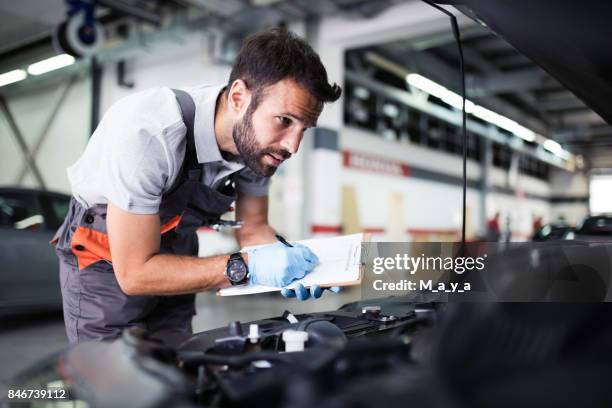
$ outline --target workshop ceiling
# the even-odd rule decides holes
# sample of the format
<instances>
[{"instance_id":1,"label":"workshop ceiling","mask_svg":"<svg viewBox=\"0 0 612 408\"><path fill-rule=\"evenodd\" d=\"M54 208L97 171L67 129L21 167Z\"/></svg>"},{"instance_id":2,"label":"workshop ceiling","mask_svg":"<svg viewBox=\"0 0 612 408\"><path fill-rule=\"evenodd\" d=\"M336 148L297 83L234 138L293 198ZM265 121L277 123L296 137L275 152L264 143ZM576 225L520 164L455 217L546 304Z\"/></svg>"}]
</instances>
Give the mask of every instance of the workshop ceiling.
<instances>
[{"instance_id":1,"label":"workshop ceiling","mask_svg":"<svg viewBox=\"0 0 612 408\"><path fill-rule=\"evenodd\" d=\"M41 0L20 0L11 2L8 1L0 2L0 53L15 49L25 44L30 43L50 34L57 25L63 20L65 13L65 5L63 0L44 0L44 7L41 7Z\"/></svg>"},{"instance_id":2,"label":"workshop ceiling","mask_svg":"<svg viewBox=\"0 0 612 408\"><path fill-rule=\"evenodd\" d=\"M335 14L344 14L362 17L372 17L392 5L407 0L103 0L99 0L97 17L101 14L108 14L110 6L117 5L114 17L123 17L119 11L121 6L146 9L159 14L168 14L189 9L230 24L224 28L237 32L246 32L266 25L268 21L300 19ZM65 0L21 0L13 2L0 2L0 55L12 51L17 52L23 47L51 35L56 27L65 20L67 7Z\"/></svg>"},{"instance_id":3,"label":"workshop ceiling","mask_svg":"<svg viewBox=\"0 0 612 408\"><path fill-rule=\"evenodd\" d=\"M582 102L549 75L503 40L481 26L473 25L462 30L467 76L468 98L521 123L535 131L560 142L570 151L588 156L601 149L612 149L612 128ZM125 4L134 7L146 6L151 11L166 15L183 11L193 11L216 21L218 27L231 31L232 36L248 33L275 22L338 14L363 17L373 17L391 5L405 0L149 0L110 0L105 3ZM347 60L350 68L396 86L405 88L405 83L396 75L370 63L364 55L373 53L412 72L417 72L456 91L460 89L456 47L450 30L423 38L395 41L350 51ZM45 0L42 8L40 0L21 0L16 2L0 2L0 54L5 61L33 43L50 40L53 29L65 19L66 4L64 0ZM107 21L126 16L106 9L105 17Z\"/></svg>"}]
</instances>

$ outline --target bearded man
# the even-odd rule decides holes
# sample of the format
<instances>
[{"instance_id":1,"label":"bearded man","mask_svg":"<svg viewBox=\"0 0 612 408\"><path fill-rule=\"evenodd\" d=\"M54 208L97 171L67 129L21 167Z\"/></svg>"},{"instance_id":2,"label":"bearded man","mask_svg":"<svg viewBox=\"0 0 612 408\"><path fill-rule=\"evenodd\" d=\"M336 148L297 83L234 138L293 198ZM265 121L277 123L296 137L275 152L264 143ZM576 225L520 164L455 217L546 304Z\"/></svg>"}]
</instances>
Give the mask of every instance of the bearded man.
<instances>
[{"instance_id":1,"label":"bearded man","mask_svg":"<svg viewBox=\"0 0 612 408\"><path fill-rule=\"evenodd\" d=\"M299 285L291 291L284 287L309 272L318 262L316 255L303 245L276 242L276 233L268 224L268 189L270 178L281 164L297 152L305 130L315 126L324 104L338 100L342 89L328 83L327 73L318 56L306 42L283 28L254 34L245 40L233 67L227 85L201 86L179 90L159 88L142 91L119 100L107 111L78 161L67 169L73 195L67 217L54 238L59 262L65 326L70 343L117 338L127 327L138 326L150 332L167 331L191 334L191 321L195 311L195 293L249 282L284 288L281 293L287 297L320 297L321 289L315 286L308 291ZM199 257L196 231L199 227L223 224L219 218L233 206L241 227L235 230L240 248L271 242L275 244L229 255Z\"/></svg>"}]
</instances>

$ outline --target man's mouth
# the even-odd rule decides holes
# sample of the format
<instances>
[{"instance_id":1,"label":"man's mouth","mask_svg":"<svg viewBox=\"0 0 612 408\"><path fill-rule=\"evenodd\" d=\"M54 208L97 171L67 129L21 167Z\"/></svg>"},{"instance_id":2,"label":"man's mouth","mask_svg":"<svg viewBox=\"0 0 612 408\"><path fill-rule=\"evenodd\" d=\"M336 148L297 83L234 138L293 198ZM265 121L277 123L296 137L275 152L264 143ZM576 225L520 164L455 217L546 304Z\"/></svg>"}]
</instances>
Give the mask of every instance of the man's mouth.
<instances>
[{"instance_id":1,"label":"man's mouth","mask_svg":"<svg viewBox=\"0 0 612 408\"><path fill-rule=\"evenodd\" d=\"M267 156L268 160L273 166L278 167L284 160L285 159L281 156L276 154L270 153L269 153L265 156Z\"/></svg>"},{"instance_id":2,"label":"man's mouth","mask_svg":"<svg viewBox=\"0 0 612 408\"><path fill-rule=\"evenodd\" d=\"M282 157L272 153L267 153L266 156L268 160L268 163L275 167L278 167L283 161Z\"/></svg>"}]
</instances>

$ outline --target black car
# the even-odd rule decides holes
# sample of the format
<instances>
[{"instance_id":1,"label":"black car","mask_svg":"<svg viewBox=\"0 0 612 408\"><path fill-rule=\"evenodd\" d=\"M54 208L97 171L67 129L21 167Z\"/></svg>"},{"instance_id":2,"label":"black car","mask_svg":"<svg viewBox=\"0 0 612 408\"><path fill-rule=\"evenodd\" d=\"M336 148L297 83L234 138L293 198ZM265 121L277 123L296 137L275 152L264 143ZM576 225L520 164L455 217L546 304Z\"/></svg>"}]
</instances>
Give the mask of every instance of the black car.
<instances>
[{"instance_id":1,"label":"black car","mask_svg":"<svg viewBox=\"0 0 612 408\"><path fill-rule=\"evenodd\" d=\"M590 216L586 218L578 225L574 234L570 234L570 237L575 240L584 241L612 241L612 215L597 215L595 216Z\"/></svg>"},{"instance_id":2,"label":"black car","mask_svg":"<svg viewBox=\"0 0 612 408\"><path fill-rule=\"evenodd\" d=\"M540 242L545 241L553 241L565 239L568 233L574 231L574 228L568 224L563 222L556 222L542 226L539 230L535 232L534 236L532 237L532 241Z\"/></svg>"},{"instance_id":3,"label":"black car","mask_svg":"<svg viewBox=\"0 0 612 408\"><path fill-rule=\"evenodd\" d=\"M61 296L59 282L58 262L53 247L49 242L52 238L54 233L61 224L67 212L70 196L64 194L34 189L12 188L0 188L0 263L2 270L0 277L0 315L10 314L38 309L61 308Z\"/></svg>"}]
</instances>

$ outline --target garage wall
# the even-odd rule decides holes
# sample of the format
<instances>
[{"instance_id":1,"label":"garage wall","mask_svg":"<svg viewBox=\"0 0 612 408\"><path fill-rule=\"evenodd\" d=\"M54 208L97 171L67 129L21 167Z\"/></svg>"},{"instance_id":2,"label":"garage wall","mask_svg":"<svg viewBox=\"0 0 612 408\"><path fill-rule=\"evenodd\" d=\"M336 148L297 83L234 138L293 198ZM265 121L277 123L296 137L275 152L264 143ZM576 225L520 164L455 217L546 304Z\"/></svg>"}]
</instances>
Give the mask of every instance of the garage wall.
<instances>
[{"instance_id":1,"label":"garage wall","mask_svg":"<svg viewBox=\"0 0 612 408\"><path fill-rule=\"evenodd\" d=\"M461 227L462 195L460 180L462 173L462 160L457 156L432 150L410 143L399 143L386 140L373 133L345 126L340 133L340 147L341 151L361 152L371 157L396 164L403 164L409 169L406 176L395 176L379 172L374 169L366 170L342 167L341 185L354 187L356 193L359 222L365 230L374 231L376 237L383 239L389 226L389 219L393 216L389 211L389 197L396 193L401 194L403 207L402 228L407 239L418 237L456 237ZM490 218L499 210L504 229L506 219L510 219L509 226L514 240L525 240L531 236L534 216L542 217L545 223L551 218L550 187L546 182L520 174L512 186L508 182L507 172L493 167L490 171L490 191L486 198L486 219ZM486 226L482 222L482 191L478 188L468 188L466 233L469 239L484 235ZM480 164L470 160L467 167L468 182L478 183L481 177ZM429 171L428 179L422 179L417 171L411 172L412 168Z\"/></svg>"},{"instance_id":2,"label":"garage wall","mask_svg":"<svg viewBox=\"0 0 612 408\"><path fill-rule=\"evenodd\" d=\"M551 193L554 198L554 202L551 209L551 220L563 218L571 224L576 224L589 214L589 204L588 200L589 192L589 184L588 175L583 172L572 173L561 170L556 170L551 173L550 182Z\"/></svg>"},{"instance_id":3,"label":"garage wall","mask_svg":"<svg viewBox=\"0 0 612 408\"><path fill-rule=\"evenodd\" d=\"M453 235L443 232L454 229L459 230L461 223L461 186L409 177L397 177L352 169L343 168L341 181L332 181L324 174L309 185L323 185L330 182L339 183L336 192L347 186L354 186L359 222L363 228L374 233L374 238L385 239L389 225L389 198L395 193L400 193L403 207L402 229L408 239L423 237L447 237ZM330 17L319 22L309 39L317 48L332 82L344 77L344 52L348 49L403 38L411 38L449 29L448 18L437 11L419 2L397 4L372 19L356 21L340 17ZM441 176L461 176L461 158L414 145L391 142L364 131L343 126L343 100L325 109L319 121L321 125L340 132L340 150L353 150L373 154L382 159L436 172ZM490 192L487 197L487 218L500 211L503 217L510 217L513 239L522 240L531 235L533 216L542 216L545 221L550 218L550 188L545 181L521 175L512 184L506 172L492 167L489 172L490 185L505 192ZM312 203L313 211L310 218L312 224L333 225L342 223L342 195L321 189L318 195L326 198ZM472 237L484 233L481 214L483 201L480 190L469 188L468 193L467 235ZM480 164L469 161L467 172L469 180L476 181L480 179ZM462 15L457 15L460 26L465 27L474 23Z\"/></svg>"},{"instance_id":4,"label":"garage wall","mask_svg":"<svg viewBox=\"0 0 612 408\"><path fill-rule=\"evenodd\" d=\"M339 133L340 151L334 153L327 151L316 152L317 159L309 158L311 163L316 166L325 163L334 169L341 168L340 178L330 176L330 172L314 170L305 175L308 179L305 192L306 206L310 209L307 220L311 233L313 226L320 226L322 232L334 233L334 228L343 227L342 222L343 214L342 189L358 183L355 196L358 201L359 223L374 234L374 239L387 239L384 214L374 207L382 205L377 193L368 190L384 184L391 187L380 194L386 196L387 191L405 191L407 180L391 180L386 176L378 175L356 174L364 172L346 171L341 166L342 149L369 149L361 143L351 139L350 134L355 134L343 128L343 98L326 107L319 119L318 125ZM330 81L343 84L344 72L344 54L347 49L403 38L415 37L447 29L449 25L447 17L419 2L397 4L372 19L360 19L341 17L328 17L307 26L308 39L319 54L326 67ZM404 151L398 153L392 146L383 159L389 155L399 155L405 158ZM416 201L409 199L402 199L400 205L405 206L416 205ZM462 15L458 17L460 25L473 24ZM439 218L432 216L429 220L436 220L430 225L436 225L440 219L447 220L446 215ZM405 213L413 213L418 210L406 206ZM365 140L375 141L379 138L366 136ZM344 212L348 211L345 204ZM407 231L406 227L399 230Z\"/></svg>"},{"instance_id":5,"label":"garage wall","mask_svg":"<svg viewBox=\"0 0 612 408\"><path fill-rule=\"evenodd\" d=\"M145 49L136 49L125 56L126 66L126 78L135 84L131 89L119 85L117 80L116 64L106 66L102 86L102 93L101 108L103 113L113 103L122 97L137 91L159 86L177 87L192 86L202 84L217 84L226 83L231 67L227 65L216 64L212 62L209 53L209 36L201 33L192 33L172 40L168 39L147 45Z\"/></svg>"},{"instance_id":6,"label":"garage wall","mask_svg":"<svg viewBox=\"0 0 612 408\"><path fill-rule=\"evenodd\" d=\"M147 44L146 48L132 49L124 53L127 69L127 79L135 84L132 89L118 85L116 63L103 64L104 71L101 88L100 117L117 100L131 93L157 86L181 87L205 83L221 83L226 82L230 67L226 65L212 64L208 54L208 37L200 33L185 35L168 40ZM87 74L75 83L57 114L37 157L37 163L49 189L70 193L65 169L77 160L84 148L90 135L91 84ZM8 103L18 125L28 145L33 146L50 114L68 78L64 75L59 83L54 74L53 79L40 81L41 85L8 97ZM3 137L0 143L0 185L16 185L23 162L23 157L8 127L4 117L0 117L0 131ZM20 185L32 187L37 185L29 173Z\"/></svg>"},{"instance_id":7,"label":"garage wall","mask_svg":"<svg viewBox=\"0 0 612 408\"><path fill-rule=\"evenodd\" d=\"M90 123L90 82L87 77L83 77L74 83L48 130L48 134L40 148L35 161L49 189L64 192L70 191L65 171L66 166L76 160L86 145ZM34 89L7 97L7 103L26 142L31 149L35 144L45 127L58 100L66 85L67 78L55 83L43 83ZM23 155L3 115L0 116L0 186L17 185L24 165ZM29 172L19 185L37 187L35 180Z\"/></svg>"}]
</instances>

